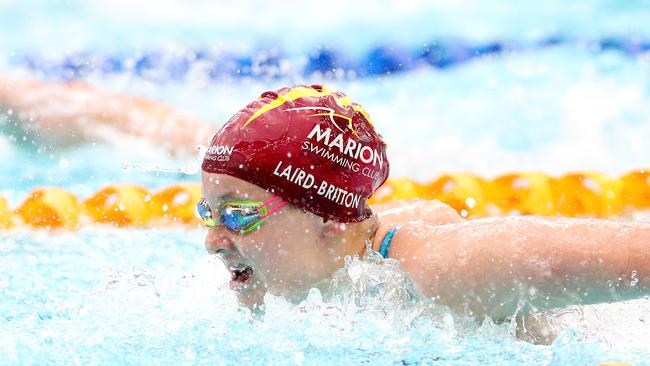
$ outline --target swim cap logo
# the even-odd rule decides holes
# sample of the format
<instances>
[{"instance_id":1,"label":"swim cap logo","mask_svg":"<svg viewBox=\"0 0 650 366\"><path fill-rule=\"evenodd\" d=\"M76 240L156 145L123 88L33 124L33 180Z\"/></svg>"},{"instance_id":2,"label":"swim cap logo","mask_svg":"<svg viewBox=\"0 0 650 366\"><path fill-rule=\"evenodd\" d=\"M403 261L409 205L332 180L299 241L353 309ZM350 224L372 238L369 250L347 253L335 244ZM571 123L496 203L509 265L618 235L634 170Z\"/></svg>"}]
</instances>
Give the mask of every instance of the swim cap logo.
<instances>
[{"instance_id":1,"label":"swim cap logo","mask_svg":"<svg viewBox=\"0 0 650 366\"><path fill-rule=\"evenodd\" d=\"M220 145L213 145L208 148L205 155L205 159L209 160L220 161L230 161L230 155L234 152L234 147L230 146Z\"/></svg>"},{"instance_id":2,"label":"swim cap logo","mask_svg":"<svg viewBox=\"0 0 650 366\"><path fill-rule=\"evenodd\" d=\"M344 127L350 130L357 138L359 137L356 131L353 126L352 122L352 118L339 114L335 113L334 109L326 107L309 106L305 107L299 107L286 109L287 112L292 111L307 110L322 111L326 111L323 113L317 113L308 115L308 117L317 116L329 116L331 122L340 132L344 133L346 131L340 126L340 122L337 121L336 118L342 119L347 122Z\"/></svg>"},{"instance_id":3,"label":"swim cap logo","mask_svg":"<svg viewBox=\"0 0 650 366\"><path fill-rule=\"evenodd\" d=\"M327 146L330 151L333 148L338 149L340 153L356 160L360 160L364 163L372 163L373 166L379 165L381 170L383 167L383 157L378 151L368 146L358 142L351 138L344 140L344 134L339 134L333 137L333 130L329 128L322 130L320 125L316 124L306 138L321 143ZM350 164L347 159L337 158L333 156L325 150L319 151L313 147L310 147L309 141L303 142L303 149L308 150L338 163L343 166L348 167ZM358 168L358 163L352 163L351 167L354 172ZM357 168L352 167L356 164Z\"/></svg>"}]
</instances>

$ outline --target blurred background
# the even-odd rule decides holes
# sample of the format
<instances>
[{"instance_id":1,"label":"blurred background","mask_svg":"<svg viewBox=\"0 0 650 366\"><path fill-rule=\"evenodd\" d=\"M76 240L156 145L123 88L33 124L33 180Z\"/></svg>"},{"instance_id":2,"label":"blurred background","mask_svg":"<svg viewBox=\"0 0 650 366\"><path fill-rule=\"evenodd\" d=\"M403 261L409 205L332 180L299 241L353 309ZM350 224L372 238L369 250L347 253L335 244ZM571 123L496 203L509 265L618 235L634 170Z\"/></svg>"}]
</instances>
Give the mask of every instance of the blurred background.
<instances>
[{"instance_id":1,"label":"blurred background","mask_svg":"<svg viewBox=\"0 0 650 366\"><path fill-rule=\"evenodd\" d=\"M263 91L297 83L320 83L345 92L366 108L389 144L392 175L428 181L442 173L466 171L489 178L509 171L538 170L551 174L595 170L616 175L648 165L650 130L650 9L648 1L550 1L515 4L508 1L342 1L297 2L155 1L24 1L0 0L0 71L42 80L80 80L101 88L167 102L218 126ZM155 188L180 180L198 179L177 171L196 172L196 162L169 157L152 148L112 145L35 155L0 137L0 151L5 161L0 168L0 188L9 196L23 196L28 187L56 184L86 195L109 181L131 181Z\"/></svg>"}]
</instances>

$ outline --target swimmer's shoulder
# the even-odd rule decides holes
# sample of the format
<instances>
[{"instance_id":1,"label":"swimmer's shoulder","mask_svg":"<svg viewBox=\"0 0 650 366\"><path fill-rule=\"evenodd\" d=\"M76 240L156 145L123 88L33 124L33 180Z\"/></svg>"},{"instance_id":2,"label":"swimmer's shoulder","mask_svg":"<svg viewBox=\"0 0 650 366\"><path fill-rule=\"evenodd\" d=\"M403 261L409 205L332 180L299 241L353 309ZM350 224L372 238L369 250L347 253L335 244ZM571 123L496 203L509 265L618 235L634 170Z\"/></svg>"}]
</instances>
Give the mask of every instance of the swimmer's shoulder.
<instances>
[{"instance_id":1,"label":"swimmer's shoulder","mask_svg":"<svg viewBox=\"0 0 650 366\"><path fill-rule=\"evenodd\" d=\"M389 202L372 206L372 209L378 214L379 220L383 227L388 227L384 230L389 231L391 226L405 225L411 223L422 223L428 225L440 225L465 221L452 207L438 200L410 199Z\"/></svg>"},{"instance_id":2,"label":"swimmer's shoulder","mask_svg":"<svg viewBox=\"0 0 650 366\"><path fill-rule=\"evenodd\" d=\"M454 223L463 222L464 220L455 210L448 205L438 200L410 199L389 202L372 206L373 211L377 213L379 220L379 226L373 244L373 248L378 249L381 242L391 229L398 227L402 228L398 232L394 234L393 243L404 241L410 243L407 237L423 230L429 231L430 227Z\"/></svg>"},{"instance_id":3,"label":"swimmer's shoulder","mask_svg":"<svg viewBox=\"0 0 650 366\"><path fill-rule=\"evenodd\" d=\"M430 247L436 236L435 232L442 226L466 222L451 206L437 200L412 199L392 202L372 207L377 212L380 224L376 234L373 246L377 251L384 239L392 230L389 257L411 262L413 258L421 258L427 254L425 247Z\"/></svg>"}]
</instances>

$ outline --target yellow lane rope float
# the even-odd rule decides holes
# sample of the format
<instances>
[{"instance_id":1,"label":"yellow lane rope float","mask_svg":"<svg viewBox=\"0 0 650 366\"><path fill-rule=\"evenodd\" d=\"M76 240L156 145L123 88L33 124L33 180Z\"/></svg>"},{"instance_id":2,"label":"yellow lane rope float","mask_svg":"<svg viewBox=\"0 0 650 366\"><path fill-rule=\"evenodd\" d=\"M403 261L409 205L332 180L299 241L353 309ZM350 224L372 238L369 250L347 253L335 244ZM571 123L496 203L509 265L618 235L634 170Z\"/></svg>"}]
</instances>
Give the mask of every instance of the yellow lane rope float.
<instances>
[{"instance_id":1,"label":"yellow lane rope float","mask_svg":"<svg viewBox=\"0 0 650 366\"><path fill-rule=\"evenodd\" d=\"M557 210L560 215L573 217L576 216L588 216L609 217L617 215L621 213L623 207L621 200L621 184L620 180L615 180L598 173L576 173L566 175L561 178L556 180L552 186L556 203Z\"/></svg>"},{"instance_id":2,"label":"yellow lane rope float","mask_svg":"<svg viewBox=\"0 0 650 366\"><path fill-rule=\"evenodd\" d=\"M56 187L46 187L37 189L31 192L25 200L17 209L15 213L18 222L36 227L49 228L55 228L76 229L79 224L79 206L77 198L71 193Z\"/></svg>"},{"instance_id":3,"label":"yellow lane rope float","mask_svg":"<svg viewBox=\"0 0 650 366\"><path fill-rule=\"evenodd\" d=\"M144 225L151 219L152 213L151 195L147 189L139 186L126 184L119 184L103 188L83 202L83 207L84 213L97 223L107 223L119 226Z\"/></svg>"},{"instance_id":4,"label":"yellow lane rope float","mask_svg":"<svg viewBox=\"0 0 650 366\"><path fill-rule=\"evenodd\" d=\"M189 183L183 183L170 186L163 189L154 195L152 199L153 207L153 216L155 221L162 222L175 222L187 224L196 223L197 219L195 215L195 209L196 203L200 200L202 196L199 184Z\"/></svg>"},{"instance_id":5,"label":"yellow lane rope float","mask_svg":"<svg viewBox=\"0 0 650 366\"><path fill-rule=\"evenodd\" d=\"M461 216L466 217L470 216L474 217L485 216L485 211L487 202L486 195L486 180L469 174L454 174L452 175L443 175L429 184L425 185L425 190L423 198L430 199L437 199L448 204L459 212Z\"/></svg>"},{"instance_id":6,"label":"yellow lane rope float","mask_svg":"<svg viewBox=\"0 0 650 366\"><path fill-rule=\"evenodd\" d=\"M5 228L12 226L11 217L11 212L8 206L7 200L1 197L0 198L0 229Z\"/></svg>"},{"instance_id":7,"label":"yellow lane rope float","mask_svg":"<svg viewBox=\"0 0 650 366\"><path fill-rule=\"evenodd\" d=\"M650 171L641 170L628 173L620 178L622 192L621 192L622 202L624 206L637 208L638 209L646 209L650 208Z\"/></svg>"},{"instance_id":8,"label":"yellow lane rope float","mask_svg":"<svg viewBox=\"0 0 650 366\"><path fill-rule=\"evenodd\" d=\"M530 172L532 173L521 173L509 174L498 177L490 182L487 187L488 200L491 204L489 213L494 215L499 213L508 214L518 214L529 215L533 214L549 216L555 215L557 211L552 189L551 178L542 173Z\"/></svg>"},{"instance_id":9,"label":"yellow lane rope float","mask_svg":"<svg viewBox=\"0 0 650 366\"><path fill-rule=\"evenodd\" d=\"M570 173L559 177L553 177L537 172L504 174L489 181L471 174L445 174L426 184L406 178L391 178L370 199L371 204L410 198L438 199L448 204L458 211L461 216L471 218L505 215L533 215L579 217L616 217L633 211L650 210L650 171L637 170L614 179L597 172ZM75 229L89 223L107 224L119 227L147 227L174 224L201 225L194 213L196 204L201 197L200 185L196 183L178 183L152 193L146 188L131 184L116 184L105 187L83 200L62 188L44 187L33 190L16 209L12 210L5 198L0 197L0 229L24 226L39 228Z\"/></svg>"}]
</instances>

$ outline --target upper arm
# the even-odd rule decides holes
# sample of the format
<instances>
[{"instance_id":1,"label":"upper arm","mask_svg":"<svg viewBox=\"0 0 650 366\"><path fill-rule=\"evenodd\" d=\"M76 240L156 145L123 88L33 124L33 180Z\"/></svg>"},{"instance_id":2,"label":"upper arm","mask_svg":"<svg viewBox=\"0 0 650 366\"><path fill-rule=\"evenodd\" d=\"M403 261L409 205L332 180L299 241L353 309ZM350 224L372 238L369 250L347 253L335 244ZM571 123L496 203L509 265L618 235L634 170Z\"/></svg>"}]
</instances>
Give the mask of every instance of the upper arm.
<instances>
[{"instance_id":1,"label":"upper arm","mask_svg":"<svg viewBox=\"0 0 650 366\"><path fill-rule=\"evenodd\" d=\"M439 297L441 302L461 311L469 309L476 315L486 314L497 318L512 315L521 300L542 308L610 301L641 296L648 293L650 258L650 224L626 223L602 220L568 219L550 221L532 217L511 217L474 220L438 226L407 225L399 232L390 256L401 261L403 269L408 272L425 295ZM639 283L634 289L628 285L633 262Z\"/></svg>"}]
</instances>

